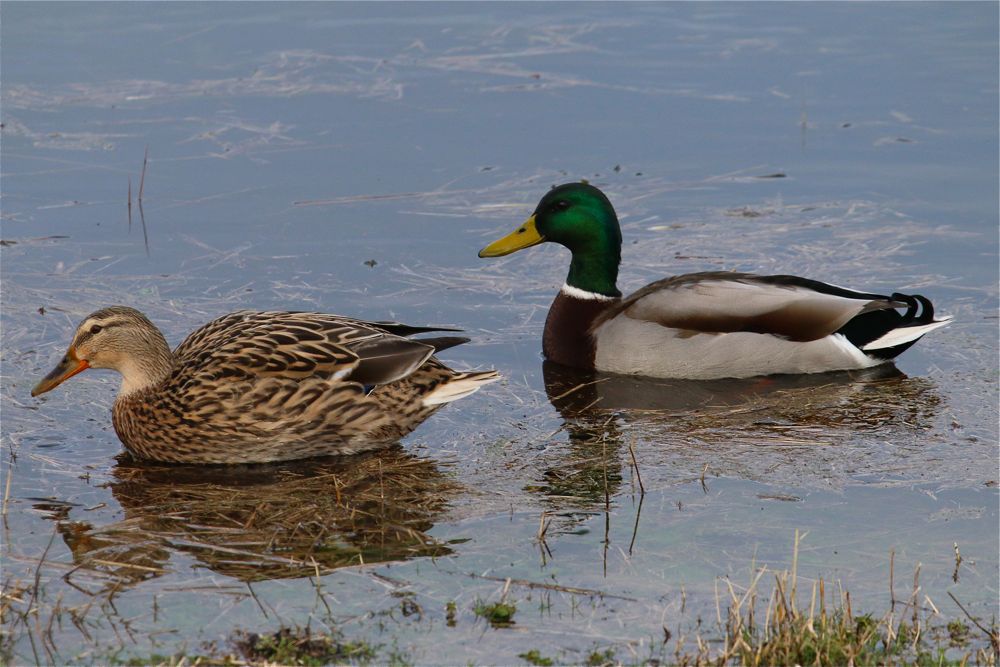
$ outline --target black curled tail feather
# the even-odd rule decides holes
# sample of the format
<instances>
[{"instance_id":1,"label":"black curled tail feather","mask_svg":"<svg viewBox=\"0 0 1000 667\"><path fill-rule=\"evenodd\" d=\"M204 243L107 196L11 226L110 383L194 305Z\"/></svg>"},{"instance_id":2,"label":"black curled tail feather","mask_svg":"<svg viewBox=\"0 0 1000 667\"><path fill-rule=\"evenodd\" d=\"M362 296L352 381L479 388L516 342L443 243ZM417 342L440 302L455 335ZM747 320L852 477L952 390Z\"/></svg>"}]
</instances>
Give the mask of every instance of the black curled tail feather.
<instances>
[{"instance_id":1,"label":"black curled tail feather","mask_svg":"<svg viewBox=\"0 0 1000 667\"><path fill-rule=\"evenodd\" d=\"M922 309L918 322L922 324L928 324L935 321L935 316L933 304L929 299L921 295L913 295L920 302Z\"/></svg>"},{"instance_id":2,"label":"black curled tail feather","mask_svg":"<svg viewBox=\"0 0 1000 667\"><path fill-rule=\"evenodd\" d=\"M881 309L859 314L839 329L837 333L844 335L850 343L861 349L893 330L911 326L925 325L934 322L934 307L930 300L921 295L909 295L901 293L894 293L887 299L907 308L903 313L891 308ZM896 346L865 351L870 356L883 359L894 358L915 343L916 339Z\"/></svg>"},{"instance_id":3,"label":"black curled tail feather","mask_svg":"<svg viewBox=\"0 0 1000 667\"><path fill-rule=\"evenodd\" d=\"M902 315L898 326L903 326L914 322L921 304L916 296L909 295L896 292L891 295L890 300L905 304L907 308L906 312Z\"/></svg>"},{"instance_id":4,"label":"black curled tail feather","mask_svg":"<svg viewBox=\"0 0 1000 667\"><path fill-rule=\"evenodd\" d=\"M899 326L905 326L913 324L928 324L934 322L934 308L932 302L927 298L922 295L908 295L900 293L893 293L890 298L895 301L907 304L907 312L902 315L902 319Z\"/></svg>"}]
</instances>

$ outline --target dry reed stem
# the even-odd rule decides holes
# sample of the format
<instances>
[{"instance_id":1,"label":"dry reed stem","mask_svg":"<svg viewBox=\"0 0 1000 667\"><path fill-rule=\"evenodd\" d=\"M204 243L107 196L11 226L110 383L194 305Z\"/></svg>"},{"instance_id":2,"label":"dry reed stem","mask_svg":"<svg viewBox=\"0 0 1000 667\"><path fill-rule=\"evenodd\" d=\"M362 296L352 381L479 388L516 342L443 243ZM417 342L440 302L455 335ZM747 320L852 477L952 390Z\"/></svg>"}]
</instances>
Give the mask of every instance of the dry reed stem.
<instances>
[{"instance_id":1,"label":"dry reed stem","mask_svg":"<svg viewBox=\"0 0 1000 667\"><path fill-rule=\"evenodd\" d=\"M479 579L504 583L508 581L513 585L517 585L532 588L549 590L591 597L611 598L616 599L637 602L636 598L605 592L600 590L561 585L515 578L503 578L473 573L468 573L468 576Z\"/></svg>"},{"instance_id":2,"label":"dry reed stem","mask_svg":"<svg viewBox=\"0 0 1000 667\"><path fill-rule=\"evenodd\" d=\"M645 494L641 493L639 498L639 502L636 511L636 515L633 527L632 536L629 545L628 553L630 557L632 554L637 535Z\"/></svg>"},{"instance_id":3,"label":"dry reed stem","mask_svg":"<svg viewBox=\"0 0 1000 667\"><path fill-rule=\"evenodd\" d=\"M549 526L549 522L546 521L547 512L544 510L540 513L539 527L536 538L540 541L544 541L546 532Z\"/></svg>"},{"instance_id":4,"label":"dry reed stem","mask_svg":"<svg viewBox=\"0 0 1000 667\"><path fill-rule=\"evenodd\" d=\"M718 577L713 581L715 596L714 594L715 601L715 605L717 617L717 622L721 627L722 621L720 604L718 586Z\"/></svg>"},{"instance_id":5,"label":"dry reed stem","mask_svg":"<svg viewBox=\"0 0 1000 667\"><path fill-rule=\"evenodd\" d=\"M150 256L149 240L147 226L144 215L144 209L142 200L138 199L138 205L143 233L144 246L147 257Z\"/></svg>"},{"instance_id":6,"label":"dry reed stem","mask_svg":"<svg viewBox=\"0 0 1000 667\"><path fill-rule=\"evenodd\" d=\"M10 461L7 466L7 472L2 507L2 515L6 518L11 485L11 480L13 476L13 465Z\"/></svg>"},{"instance_id":7,"label":"dry reed stem","mask_svg":"<svg viewBox=\"0 0 1000 667\"><path fill-rule=\"evenodd\" d=\"M549 401L554 402L569 396L584 388L595 385L599 383L608 381L610 378L600 378L595 380L579 384L557 395L549 396Z\"/></svg>"},{"instance_id":8,"label":"dry reed stem","mask_svg":"<svg viewBox=\"0 0 1000 667\"><path fill-rule=\"evenodd\" d=\"M645 496L645 491L636 458L633 445L634 438L628 441L628 448L633 466L639 486L641 495Z\"/></svg>"},{"instance_id":9,"label":"dry reed stem","mask_svg":"<svg viewBox=\"0 0 1000 667\"><path fill-rule=\"evenodd\" d=\"M148 159L148 144L144 151L144 157L140 177L140 182L138 194L138 202L140 203L143 201L144 185L146 171L147 167Z\"/></svg>"},{"instance_id":10,"label":"dry reed stem","mask_svg":"<svg viewBox=\"0 0 1000 667\"><path fill-rule=\"evenodd\" d=\"M894 591L894 549L890 549L889 581L890 603L890 613L894 611L896 602Z\"/></svg>"},{"instance_id":11,"label":"dry reed stem","mask_svg":"<svg viewBox=\"0 0 1000 667\"><path fill-rule=\"evenodd\" d=\"M989 640L998 659L1000 663L1000 631L996 627L992 630L986 628L970 613L951 591L948 591L948 594L969 620L980 629Z\"/></svg>"},{"instance_id":12,"label":"dry reed stem","mask_svg":"<svg viewBox=\"0 0 1000 667\"><path fill-rule=\"evenodd\" d=\"M144 157L140 175L140 182L137 200L140 216L143 233L144 246L147 257L150 256L150 252L147 225L145 220L143 203L144 185L148 160L148 144L144 151ZM128 213L129 231L131 231L132 223L132 214L131 179L129 175L128 186Z\"/></svg>"},{"instance_id":13,"label":"dry reed stem","mask_svg":"<svg viewBox=\"0 0 1000 667\"><path fill-rule=\"evenodd\" d=\"M127 203L127 211L128 231L130 234L132 227L132 190L131 175L128 175Z\"/></svg>"},{"instance_id":14,"label":"dry reed stem","mask_svg":"<svg viewBox=\"0 0 1000 667\"><path fill-rule=\"evenodd\" d=\"M797 527L794 534L794 542L791 574L792 582L791 590L789 598L793 614L797 614L797 598L796 600L797 586L798 556L799 552L800 537L800 533Z\"/></svg>"}]
</instances>

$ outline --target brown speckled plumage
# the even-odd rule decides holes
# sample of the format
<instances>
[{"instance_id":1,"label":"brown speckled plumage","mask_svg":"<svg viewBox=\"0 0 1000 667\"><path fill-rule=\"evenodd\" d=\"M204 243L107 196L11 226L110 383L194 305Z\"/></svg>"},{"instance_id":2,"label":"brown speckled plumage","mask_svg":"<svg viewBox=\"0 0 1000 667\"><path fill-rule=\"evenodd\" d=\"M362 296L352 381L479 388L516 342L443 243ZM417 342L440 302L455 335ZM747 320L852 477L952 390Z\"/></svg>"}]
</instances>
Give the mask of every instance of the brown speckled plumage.
<instances>
[{"instance_id":1,"label":"brown speckled plumage","mask_svg":"<svg viewBox=\"0 0 1000 667\"><path fill-rule=\"evenodd\" d=\"M251 463L350 453L381 446L408 433L446 402L465 395L497 377L494 371L463 373L453 371L431 356L437 347L452 346L462 338L411 340L401 335L429 330L390 323L375 323L318 313L240 311L218 318L194 332L171 353L156 328L142 314L129 308L113 307L96 312L81 323L63 363L34 390L36 394L49 390L74 372L65 372L50 381L67 364L120 370L124 385L113 407L113 425L124 446L137 457L168 462L205 463Z\"/></svg>"}]
</instances>

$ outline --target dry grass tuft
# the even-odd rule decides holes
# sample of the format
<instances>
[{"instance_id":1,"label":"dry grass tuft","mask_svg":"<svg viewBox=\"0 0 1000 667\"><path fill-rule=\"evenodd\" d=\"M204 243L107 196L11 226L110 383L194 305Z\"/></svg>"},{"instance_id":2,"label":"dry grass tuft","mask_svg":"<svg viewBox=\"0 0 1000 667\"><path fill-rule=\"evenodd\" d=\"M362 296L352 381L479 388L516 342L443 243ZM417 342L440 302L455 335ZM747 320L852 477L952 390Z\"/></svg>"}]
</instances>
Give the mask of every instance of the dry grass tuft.
<instances>
[{"instance_id":1,"label":"dry grass tuft","mask_svg":"<svg viewBox=\"0 0 1000 667\"><path fill-rule=\"evenodd\" d=\"M678 665L739 665L753 667L768 665L852 665L856 666L895 665L996 665L998 661L998 626L995 618L988 628L975 618L968 616L983 634L978 644L969 640L966 626L953 620L945 624L936 606L925 594L920 600L919 565L915 568L911 596L900 607L893 598L890 610L879 618L869 613L854 615L850 593L839 586L834 591L822 578L810 581L806 597L800 587L805 581L797 573L800 534L796 531L791 570L773 573L773 585L768 596L760 588L768 572L766 565L757 569L748 586L741 587L726 579L724 596L728 592L728 609L723 616L721 599L716 599L721 641L706 639L700 630L693 636L694 652L686 652L687 638L682 635L677 639L675 660Z\"/></svg>"}]
</instances>

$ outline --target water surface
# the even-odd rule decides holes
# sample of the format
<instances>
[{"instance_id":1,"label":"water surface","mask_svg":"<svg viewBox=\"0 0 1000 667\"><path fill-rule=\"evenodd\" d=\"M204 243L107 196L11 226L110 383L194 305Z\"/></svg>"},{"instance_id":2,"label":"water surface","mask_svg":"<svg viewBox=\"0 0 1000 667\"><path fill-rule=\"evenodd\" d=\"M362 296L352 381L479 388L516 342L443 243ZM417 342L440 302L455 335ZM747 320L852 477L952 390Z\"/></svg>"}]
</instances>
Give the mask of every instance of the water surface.
<instances>
[{"instance_id":1,"label":"water surface","mask_svg":"<svg viewBox=\"0 0 1000 667\"><path fill-rule=\"evenodd\" d=\"M2 8L3 104L3 461L6 484L3 579L14 609L35 609L30 629L10 616L13 661L106 661L108 654L190 651L239 629L260 630L286 624L332 626L424 662L513 662L528 648L575 662L597 647L630 662L673 651L681 635L714 618L725 578L746 586L757 567L790 568L798 529L800 576L841 582L858 610L886 611L890 553L899 597L907 597L919 562L921 591L948 619L958 614L948 591L983 618L998 612L997 387L997 5L985 3L745 4L66 4L5 3ZM438 413L396 448L377 456L276 468L209 471L142 465L123 458L108 415L118 381L108 373L88 372L36 401L27 392L61 355L79 319L112 302L136 306L158 323L172 345L208 319L238 308L318 309L366 318L461 326L474 340L443 355L454 367L497 367L506 379ZM923 292L956 322L919 343L884 373L708 383L577 377L543 364L538 351L545 312L566 271L566 251L547 246L486 263L475 251L523 220L550 185L581 177L605 189L618 209L626 240L620 286L628 291L669 273L721 269L800 274L858 288ZM505 597L519 605L513 628L492 629L471 612L475 601ZM459 609L454 627L445 618L451 600ZM141 186L148 253L137 204ZM964 562L954 573L956 542Z\"/></svg>"}]
</instances>

